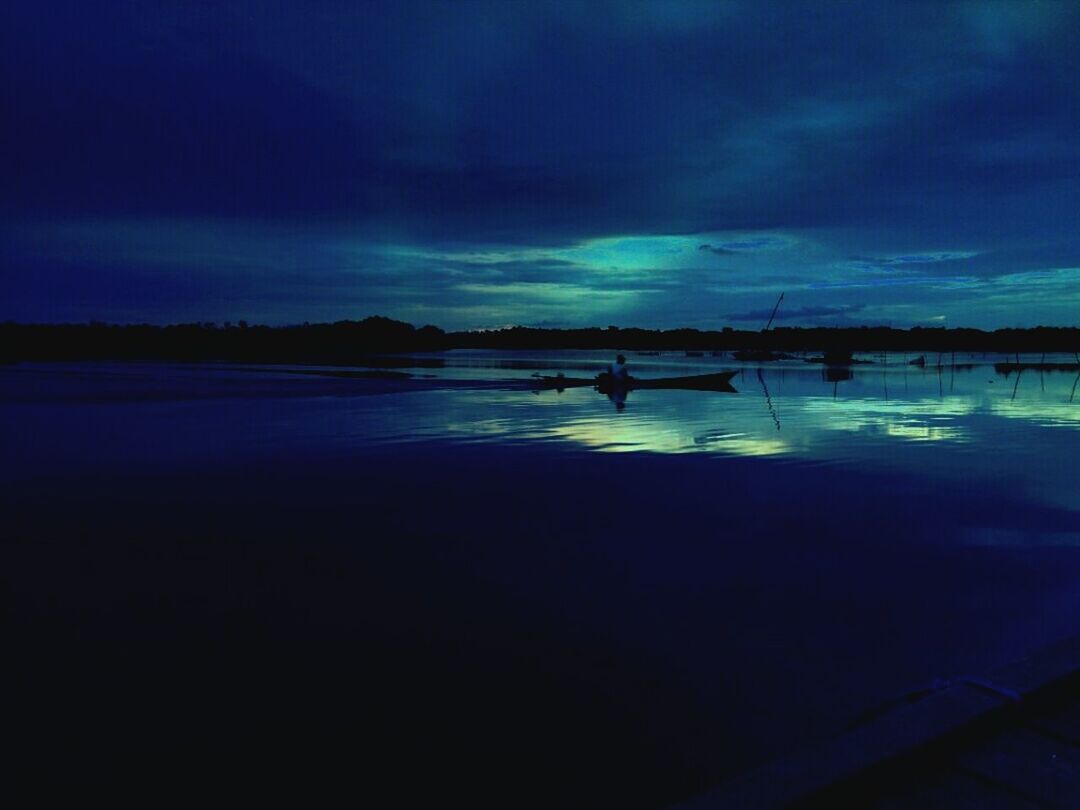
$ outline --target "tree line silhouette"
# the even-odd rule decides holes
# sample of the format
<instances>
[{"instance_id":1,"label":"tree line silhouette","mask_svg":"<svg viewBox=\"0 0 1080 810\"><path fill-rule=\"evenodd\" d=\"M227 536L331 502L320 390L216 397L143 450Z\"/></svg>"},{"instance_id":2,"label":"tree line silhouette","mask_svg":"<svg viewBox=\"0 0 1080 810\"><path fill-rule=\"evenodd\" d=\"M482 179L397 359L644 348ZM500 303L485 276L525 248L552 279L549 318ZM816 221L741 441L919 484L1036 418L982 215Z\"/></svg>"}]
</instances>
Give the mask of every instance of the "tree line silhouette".
<instances>
[{"instance_id":1,"label":"tree line silhouette","mask_svg":"<svg viewBox=\"0 0 1080 810\"><path fill-rule=\"evenodd\" d=\"M1055 327L987 331L963 328L824 327L820 328L780 327L763 332L725 328L716 332L691 329L656 330L610 326L606 328L556 329L517 327L496 330L448 332L431 325L421 327L375 315L362 320L274 327L249 325L243 321L221 324L197 323L173 325L43 324L0 323L0 361L105 360L268 362L346 364L357 362L372 363L371 355L439 351L458 348L491 349L598 349L699 351L764 350L782 352L824 351L971 352L1080 352L1080 329Z\"/></svg>"}]
</instances>

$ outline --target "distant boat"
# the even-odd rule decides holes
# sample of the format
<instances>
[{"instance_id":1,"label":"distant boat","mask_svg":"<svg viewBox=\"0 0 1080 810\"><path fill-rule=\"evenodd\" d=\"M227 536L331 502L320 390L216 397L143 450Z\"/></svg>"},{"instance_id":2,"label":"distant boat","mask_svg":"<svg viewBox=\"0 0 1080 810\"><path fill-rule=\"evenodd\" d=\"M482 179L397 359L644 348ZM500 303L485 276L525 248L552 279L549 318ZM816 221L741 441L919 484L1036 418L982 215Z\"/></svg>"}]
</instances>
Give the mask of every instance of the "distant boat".
<instances>
[{"instance_id":1,"label":"distant boat","mask_svg":"<svg viewBox=\"0 0 1080 810\"><path fill-rule=\"evenodd\" d=\"M925 355L921 355L910 361L909 360L909 365L917 366L921 367L925 366L926 362Z\"/></svg>"},{"instance_id":2,"label":"distant boat","mask_svg":"<svg viewBox=\"0 0 1080 810\"><path fill-rule=\"evenodd\" d=\"M833 349L824 352L823 361L827 366L849 366L855 363L854 357L852 352L848 350Z\"/></svg>"},{"instance_id":3,"label":"distant boat","mask_svg":"<svg viewBox=\"0 0 1080 810\"><path fill-rule=\"evenodd\" d=\"M733 358L740 361L761 362L770 362L785 359L790 359L791 356L782 353L764 349L744 349L733 352ZM772 311L768 321L765 326L761 331L762 336L768 332L778 311L780 304L785 296L782 291Z\"/></svg>"},{"instance_id":4,"label":"distant boat","mask_svg":"<svg viewBox=\"0 0 1080 810\"><path fill-rule=\"evenodd\" d=\"M870 364L874 361L856 359L850 350L828 350L822 355L805 358L805 362L822 364L828 367L837 368L845 368L859 364Z\"/></svg>"},{"instance_id":5,"label":"distant boat","mask_svg":"<svg viewBox=\"0 0 1080 810\"><path fill-rule=\"evenodd\" d=\"M691 357L703 357L705 352L701 351L686 351L684 356Z\"/></svg>"}]
</instances>

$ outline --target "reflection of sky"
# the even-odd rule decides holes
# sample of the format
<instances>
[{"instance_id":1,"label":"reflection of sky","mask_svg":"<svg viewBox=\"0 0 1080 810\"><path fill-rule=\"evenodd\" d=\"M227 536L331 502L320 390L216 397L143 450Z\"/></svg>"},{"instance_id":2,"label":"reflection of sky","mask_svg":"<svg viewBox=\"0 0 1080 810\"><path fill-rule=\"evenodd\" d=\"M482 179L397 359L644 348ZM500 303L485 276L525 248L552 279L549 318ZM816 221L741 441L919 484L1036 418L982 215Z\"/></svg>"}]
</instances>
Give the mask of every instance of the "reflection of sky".
<instances>
[{"instance_id":1,"label":"reflection of sky","mask_svg":"<svg viewBox=\"0 0 1080 810\"><path fill-rule=\"evenodd\" d=\"M995 376L990 362L960 371L911 370L904 366L858 367L852 380L835 384L822 380L820 367L794 363L767 368L759 381L753 368L734 378L738 394L667 391L631 392L625 410L618 413L607 399L590 389L528 393L500 391L432 393L410 397L416 406L387 408L385 418L395 425L391 441L449 437L473 441L542 440L567 442L598 452L698 453L743 456L766 456L899 469L955 479L1006 478L1036 498L1070 505L1079 481L1069 465L1070 454L1080 449L1080 402L1069 403L1074 375L1025 373L1014 395L1015 378ZM709 367L709 359L650 358L660 369L683 362L687 372ZM571 365L587 365L587 353L578 353ZM499 372L503 376L527 376L527 371ZM651 377L674 372L645 370ZM365 428L380 430L378 417Z\"/></svg>"},{"instance_id":2,"label":"reflection of sky","mask_svg":"<svg viewBox=\"0 0 1080 810\"><path fill-rule=\"evenodd\" d=\"M677 391L632 391L623 412L591 388L531 391L520 388L490 388L500 379L518 387L538 367L547 375L563 369L570 376L589 376L608 359L606 352L510 353L448 352L445 367L419 370L430 390L359 396L313 391L313 395L280 399L281 386L313 384L320 378L273 373L277 394L245 396L243 388L225 388L210 402L185 401L184 386L196 386L203 398L212 379L246 382L262 374L147 366L104 367L56 376L41 389L42 403L9 404L9 424L40 423L45 440L31 429L5 436L13 451L24 441L34 462L64 466L99 441L106 444L103 455L156 457L242 454L271 445L346 453L352 447L443 440L486 443L547 442L594 451L755 456L891 469L954 479L1005 479L1033 497L1071 506L1080 478L1072 461L1080 449L1080 401L1071 402L1074 374L1025 372L1019 380L994 375L991 359L965 370L921 370L902 365L856 367L853 379L834 383L824 380L820 367L795 361L763 368L743 367L733 380L737 393ZM166 441L158 434L146 448L129 437L138 435L138 419L119 436L100 426L66 437L63 431L94 422L94 406L119 430L124 423L117 406L84 404L80 420L54 418L49 393L76 380L98 392L107 380L115 403L123 403L129 390L150 389L160 402L122 404L126 414L152 416L145 429L152 433L164 422L174 426ZM665 376L737 366L724 358L689 358L673 353L658 357L630 357L638 376ZM485 388L460 387L469 380L483 380Z\"/></svg>"}]
</instances>

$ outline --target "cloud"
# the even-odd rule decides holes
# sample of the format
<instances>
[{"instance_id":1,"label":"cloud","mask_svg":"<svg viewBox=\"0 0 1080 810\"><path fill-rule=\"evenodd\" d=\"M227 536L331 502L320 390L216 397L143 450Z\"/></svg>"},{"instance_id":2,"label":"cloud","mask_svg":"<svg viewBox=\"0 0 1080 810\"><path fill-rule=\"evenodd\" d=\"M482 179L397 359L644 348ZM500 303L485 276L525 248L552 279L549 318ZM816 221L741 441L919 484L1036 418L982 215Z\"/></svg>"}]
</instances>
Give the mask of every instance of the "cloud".
<instances>
[{"instance_id":1,"label":"cloud","mask_svg":"<svg viewBox=\"0 0 1080 810\"><path fill-rule=\"evenodd\" d=\"M811 289L864 288L887 288L916 285L927 287L939 287L951 284L963 284L973 282L973 276L908 276L904 275L882 278L866 278L850 280L812 282L807 287Z\"/></svg>"},{"instance_id":2,"label":"cloud","mask_svg":"<svg viewBox=\"0 0 1080 810\"><path fill-rule=\"evenodd\" d=\"M738 251L733 249L721 246L715 246L708 244L703 244L698 247L698 251L707 251L719 255L738 255Z\"/></svg>"},{"instance_id":3,"label":"cloud","mask_svg":"<svg viewBox=\"0 0 1080 810\"><path fill-rule=\"evenodd\" d=\"M2 318L59 308L99 318L101 309L185 313L234 303L263 308L262 321L364 307L478 318L453 284L523 285L572 283L583 289L649 289L634 317L665 326L711 318L717 301L701 293L719 272L742 299L724 306L749 310L773 294L768 279L804 277L808 296L850 287L883 307L903 294L915 308L957 281L1076 265L1080 214L1076 39L1080 34L1080 5L1063 3L955 4L930 14L925 4L884 1L791 8L786 2L631 4L504 3L327 4L317 13L287 4L83 4L46 1L4 6L0 19L0 112L18 125L0 131L0 228L4 228ZM26 234L59 222L87 223L58 244Z\"/></svg>"},{"instance_id":4,"label":"cloud","mask_svg":"<svg viewBox=\"0 0 1080 810\"><path fill-rule=\"evenodd\" d=\"M994 41L1021 25L1016 14L923 15L891 2L810 12L789 15L782 4L731 4L714 14L695 4L677 13L587 14L562 4L512 10L497 2L450 7L419 2L409 14L388 6L326 9L321 16L239 2L225 9L190 13L165 6L159 14L71 7L47 15L11 10L0 38L6 66L22 79L7 86L0 103L21 126L5 133L7 154L19 154L3 193L8 204L37 209L346 218L424 237L546 242L613 233L687 233L721 228L817 225L917 213L917 195L954 198L1059 178L1062 156L994 147L1028 133L1039 142L1069 143L1077 121L1074 114L1063 37L1076 16L1040 8L1041 25L1025 25L1019 41L1045 48L1011 52L1008 70L999 69L1000 48L956 47L965 31L995 31ZM699 21L697 26L640 23L651 18Z\"/></svg>"},{"instance_id":5,"label":"cloud","mask_svg":"<svg viewBox=\"0 0 1080 810\"><path fill-rule=\"evenodd\" d=\"M743 253L784 246L788 243L783 239L772 237L759 237L733 240L715 244L700 244L697 250L710 252L717 255L738 255Z\"/></svg>"},{"instance_id":6,"label":"cloud","mask_svg":"<svg viewBox=\"0 0 1080 810\"><path fill-rule=\"evenodd\" d=\"M864 309L864 305L846 305L844 306L803 306L792 308L781 307L776 313L775 320L780 321L787 320L816 321L825 318L845 318ZM732 313L727 315L728 319L734 321L767 321L772 314L772 310L766 310L762 309L739 313Z\"/></svg>"},{"instance_id":7,"label":"cloud","mask_svg":"<svg viewBox=\"0 0 1080 810\"><path fill-rule=\"evenodd\" d=\"M852 267L861 270L875 271L880 270L888 271L905 270L920 272L925 272L925 266L968 259L978 255L976 251L954 251L950 252L908 254L886 257L851 256Z\"/></svg>"}]
</instances>

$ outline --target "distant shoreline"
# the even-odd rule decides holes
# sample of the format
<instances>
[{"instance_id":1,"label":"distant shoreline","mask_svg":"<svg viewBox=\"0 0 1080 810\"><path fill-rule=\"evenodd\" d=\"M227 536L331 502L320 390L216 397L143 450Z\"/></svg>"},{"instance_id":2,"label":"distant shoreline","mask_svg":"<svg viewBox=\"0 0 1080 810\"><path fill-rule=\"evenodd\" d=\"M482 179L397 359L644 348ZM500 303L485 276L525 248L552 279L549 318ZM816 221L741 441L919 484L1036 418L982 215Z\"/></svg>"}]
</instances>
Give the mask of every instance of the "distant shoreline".
<instances>
[{"instance_id":1,"label":"distant shoreline","mask_svg":"<svg viewBox=\"0 0 1080 810\"><path fill-rule=\"evenodd\" d=\"M574 349L599 350L723 352L735 351L814 352L824 351L946 353L958 352L1015 354L1074 353L1080 361L1080 327L1042 327L988 331L960 328L827 327L823 328L779 327L763 332L726 329L715 331L688 329L656 330L633 328L542 329L521 327L487 331L447 332L435 326L418 327L381 317L372 317L365 320L277 327L203 323L175 325L43 324L0 323L0 362L67 360L126 360L352 364L393 366L393 357L378 363L377 355L462 349L543 350Z\"/></svg>"}]
</instances>

